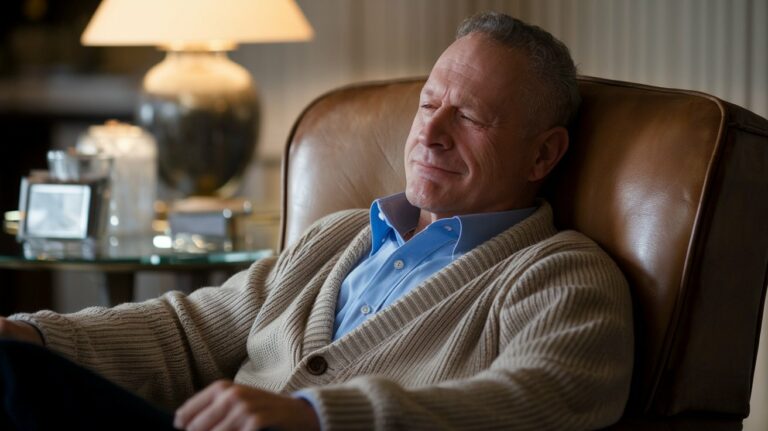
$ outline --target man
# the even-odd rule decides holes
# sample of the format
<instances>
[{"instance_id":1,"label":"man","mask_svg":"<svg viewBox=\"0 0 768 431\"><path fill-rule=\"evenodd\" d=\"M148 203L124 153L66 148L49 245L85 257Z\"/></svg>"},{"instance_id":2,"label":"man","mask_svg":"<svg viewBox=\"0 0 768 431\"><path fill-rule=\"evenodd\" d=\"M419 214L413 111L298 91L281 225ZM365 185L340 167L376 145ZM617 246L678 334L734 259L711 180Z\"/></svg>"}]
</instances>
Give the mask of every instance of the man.
<instances>
[{"instance_id":1,"label":"man","mask_svg":"<svg viewBox=\"0 0 768 431\"><path fill-rule=\"evenodd\" d=\"M405 149L406 193L376 200L369 211L353 210L331 215L312 225L299 241L276 258L257 261L248 271L236 275L219 288L201 289L186 297L174 291L156 300L104 309L96 308L65 316L44 312L0 321L0 333L49 347L159 405L176 409L175 426L191 430L280 428L285 429L430 429L453 428L535 429L587 429L605 426L619 419L628 395L632 363L632 319L627 284L616 266L594 243L576 232L556 232L548 203L534 198L541 183L569 146L565 126L578 104L574 66L566 48L547 33L504 15L486 12L471 18L461 25L456 41L438 59L425 85ZM135 416L150 422L155 411L144 405Z\"/></svg>"}]
</instances>

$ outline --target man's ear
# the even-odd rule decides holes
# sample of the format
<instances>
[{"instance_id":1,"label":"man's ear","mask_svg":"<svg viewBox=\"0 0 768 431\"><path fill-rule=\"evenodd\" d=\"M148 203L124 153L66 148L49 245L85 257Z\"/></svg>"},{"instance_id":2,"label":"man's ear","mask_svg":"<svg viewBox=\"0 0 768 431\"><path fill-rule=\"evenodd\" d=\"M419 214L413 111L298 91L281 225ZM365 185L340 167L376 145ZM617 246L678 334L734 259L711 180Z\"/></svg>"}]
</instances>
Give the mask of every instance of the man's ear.
<instances>
[{"instance_id":1,"label":"man's ear","mask_svg":"<svg viewBox=\"0 0 768 431\"><path fill-rule=\"evenodd\" d=\"M568 148L569 142L569 136L567 131L564 127L558 126L543 132L536 137L534 144L537 151L536 159L528 177L529 182L536 182L545 178L562 158Z\"/></svg>"}]
</instances>

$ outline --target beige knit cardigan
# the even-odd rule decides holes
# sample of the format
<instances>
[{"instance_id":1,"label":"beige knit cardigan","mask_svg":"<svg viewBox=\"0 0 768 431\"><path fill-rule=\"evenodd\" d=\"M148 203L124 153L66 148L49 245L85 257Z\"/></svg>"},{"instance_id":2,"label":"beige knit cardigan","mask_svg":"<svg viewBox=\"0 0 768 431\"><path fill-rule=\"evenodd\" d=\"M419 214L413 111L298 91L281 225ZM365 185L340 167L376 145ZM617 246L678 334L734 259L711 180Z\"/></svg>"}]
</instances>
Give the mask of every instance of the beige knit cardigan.
<instances>
[{"instance_id":1,"label":"beige knit cardigan","mask_svg":"<svg viewBox=\"0 0 768 431\"><path fill-rule=\"evenodd\" d=\"M234 378L236 382L287 394L304 388L316 398L323 429L590 429L607 425L619 419L628 396L633 356L632 315L627 284L614 263L597 245L577 232L554 230L550 206L544 202L532 216L469 252L335 342L331 341L338 292L345 275L371 247L367 211L357 210L334 214L314 224L297 243L276 257L260 260L219 287L199 289L188 296L173 291L157 299L110 308L90 308L64 316L47 311L13 316L37 325L49 347L164 407L174 407L217 378ZM328 367L320 374L310 372L309 359L321 355Z\"/></svg>"}]
</instances>

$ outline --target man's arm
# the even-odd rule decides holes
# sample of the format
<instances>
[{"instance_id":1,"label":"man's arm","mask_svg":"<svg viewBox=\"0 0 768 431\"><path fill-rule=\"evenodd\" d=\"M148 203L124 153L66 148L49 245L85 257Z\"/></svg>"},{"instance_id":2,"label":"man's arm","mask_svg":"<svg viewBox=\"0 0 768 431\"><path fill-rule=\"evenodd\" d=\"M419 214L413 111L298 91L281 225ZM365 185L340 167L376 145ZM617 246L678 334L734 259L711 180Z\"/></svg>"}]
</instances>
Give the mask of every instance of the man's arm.
<instances>
[{"instance_id":1,"label":"man's arm","mask_svg":"<svg viewBox=\"0 0 768 431\"><path fill-rule=\"evenodd\" d=\"M156 403L175 409L199 390L216 380L233 377L247 355L247 337L266 298L279 290L283 278L293 276L296 263L318 254L317 248L328 249L327 241L316 241L318 234L330 225L330 234L336 239L341 235L348 239L356 235L367 220L365 211L347 211L326 217L314 223L295 244L283 251L279 257L265 258L254 263L249 270L235 275L220 287L199 289L187 296L173 291L160 298L140 303L123 304L114 308L92 307L73 314L63 315L48 311L10 316L11 320L28 322L38 328L47 347ZM339 240L335 247L344 247L347 242Z\"/></svg>"},{"instance_id":2,"label":"man's arm","mask_svg":"<svg viewBox=\"0 0 768 431\"><path fill-rule=\"evenodd\" d=\"M273 257L256 262L249 270L235 275L220 287L200 289L189 295L171 292L159 298L140 303L123 304L113 308L91 307L77 313L62 315L47 310L32 314L17 314L6 320L11 335L32 337L33 325L40 330L45 345L70 359L151 400L167 407L176 407L202 387L215 380L233 376L246 354L246 340L251 325L266 294L265 282L276 261Z\"/></svg>"}]
</instances>

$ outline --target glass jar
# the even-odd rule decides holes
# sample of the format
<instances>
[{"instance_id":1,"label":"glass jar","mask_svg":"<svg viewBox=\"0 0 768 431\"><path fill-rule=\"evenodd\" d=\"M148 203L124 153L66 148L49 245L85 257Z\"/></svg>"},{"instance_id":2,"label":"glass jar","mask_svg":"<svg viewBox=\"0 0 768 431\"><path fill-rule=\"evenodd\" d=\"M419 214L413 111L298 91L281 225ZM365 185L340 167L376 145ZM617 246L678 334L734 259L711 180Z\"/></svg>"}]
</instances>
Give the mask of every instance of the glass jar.
<instances>
[{"instance_id":1,"label":"glass jar","mask_svg":"<svg viewBox=\"0 0 768 431\"><path fill-rule=\"evenodd\" d=\"M152 231L152 222L154 218L154 203L157 191L157 150L154 138L140 127L115 121L109 121L103 125L92 126L78 139L77 152L84 154L102 154L110 156L113 160L112 179L112 194L109 205L108 232L110 236L127 236L145 234Z\"/></svg>"}]
</instances>

